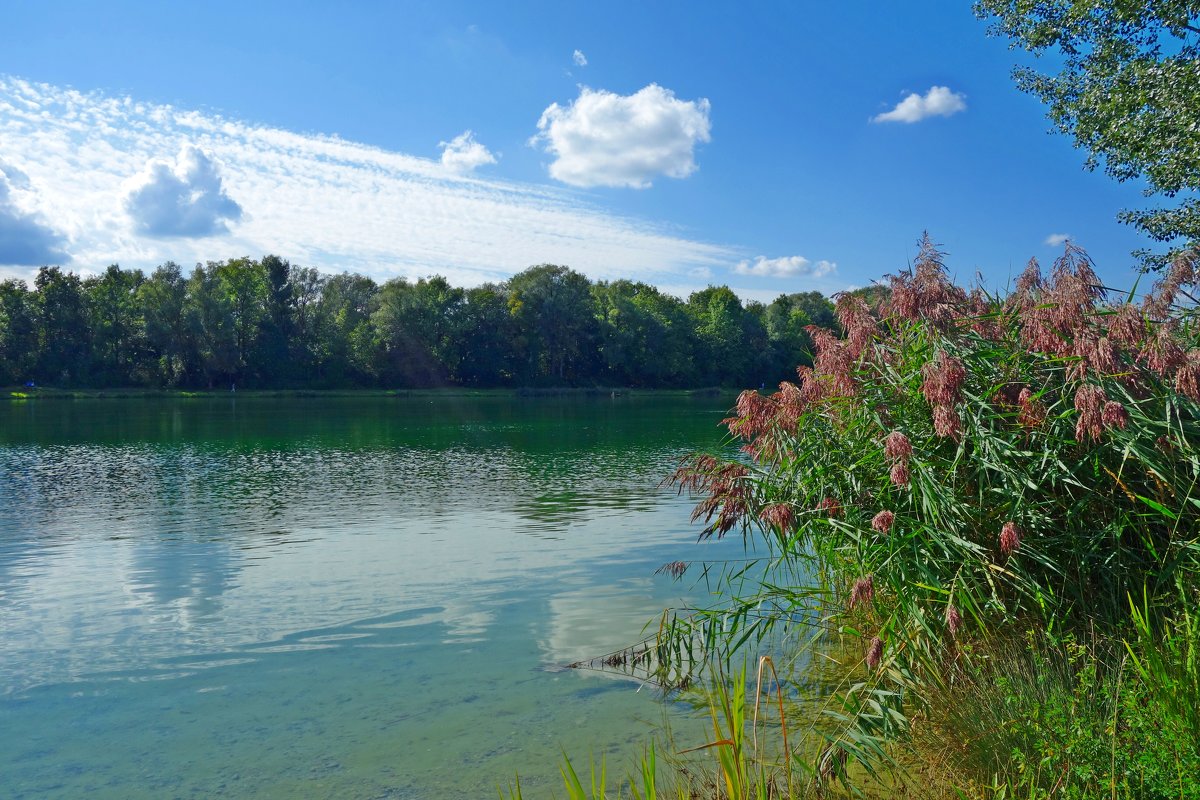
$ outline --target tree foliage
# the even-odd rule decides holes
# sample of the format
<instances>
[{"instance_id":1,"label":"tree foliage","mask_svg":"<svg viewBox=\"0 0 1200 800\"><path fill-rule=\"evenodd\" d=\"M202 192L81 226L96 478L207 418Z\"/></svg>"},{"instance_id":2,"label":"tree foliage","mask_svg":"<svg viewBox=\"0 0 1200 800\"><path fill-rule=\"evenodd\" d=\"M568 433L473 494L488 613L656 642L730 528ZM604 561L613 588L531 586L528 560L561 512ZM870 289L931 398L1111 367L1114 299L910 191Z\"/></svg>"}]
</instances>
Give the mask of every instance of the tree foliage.
<instances>
[{"instance_id":1,"label":"tree foliage","mask_svg":"<svg viewBox=\"0 0 1200 800\"><path fill-rule=\"evenodd\" d=\"M975 4L976 14L993 19L992 32L1011 38L1012 44L1039 56L1056 52L1061 69L1052 75L1024 65L1014 69L1016 84L1045 103L1052 123L1088 153L1087 168L1102 167L1117 180L1145 179L1147 195L1180 199L1174 207L1124 211L1121 217L1159 242L1200 243L1200 139L1200 3L1190 0L980 0ZM1161 266L1168 258L1159 256L1148 263Z\"/></svg>"},{"instance_id":2,"label":"tree foliage","mask_svg":"<svg viewBox=\"0 0 1200 800\"><path fill-rule=\"evenodd\" d=\"M397 278L380 285L368 277L349 273L327 276L270 254L260 260L244 258L198 264L189 276L175 263L165 263L149 274L112 265L86 280L56 267L41 268L32 289L16 279L0 283L0 385L29 382L63 386L249 388L301 387L582 386L685 387L774 383L808 360L807 323L832 321L832 304L817 292L782 296L769 307L741 301L728 287L708 287L684 302L649 285L625 280L595 283L564 265L534 266L503 283L462 289L437 276L415 280Z\"/></svg>"}]
</instances>

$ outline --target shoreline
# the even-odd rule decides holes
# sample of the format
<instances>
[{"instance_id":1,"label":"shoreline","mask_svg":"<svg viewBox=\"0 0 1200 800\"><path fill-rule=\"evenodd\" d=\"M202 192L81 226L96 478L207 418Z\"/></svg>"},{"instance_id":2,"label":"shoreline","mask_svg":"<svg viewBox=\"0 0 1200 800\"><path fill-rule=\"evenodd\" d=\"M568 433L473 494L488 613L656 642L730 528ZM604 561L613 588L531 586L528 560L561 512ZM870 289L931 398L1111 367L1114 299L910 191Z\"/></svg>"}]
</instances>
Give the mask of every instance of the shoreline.
<instances>
[{"instance_id":1,"label":"shoreline","mask_svg":"<svg viewBox=\"0 0 1200 800\"><path fill-rule=\"evenodd\" d=\"M619 387L512 387L480 389L461 387L394 389L355 388L351 389L301 389L201 390L126 388L94 389L61 389L50 387L6 387L0 390L0 399L16 402L35 400L145 399L292 398L376 397L381 398L442 397L514 398L555 397L717 397L736 394L740 389L720 387L709 387L690 389L662 389Z\"/></svg>"}]
</instances>

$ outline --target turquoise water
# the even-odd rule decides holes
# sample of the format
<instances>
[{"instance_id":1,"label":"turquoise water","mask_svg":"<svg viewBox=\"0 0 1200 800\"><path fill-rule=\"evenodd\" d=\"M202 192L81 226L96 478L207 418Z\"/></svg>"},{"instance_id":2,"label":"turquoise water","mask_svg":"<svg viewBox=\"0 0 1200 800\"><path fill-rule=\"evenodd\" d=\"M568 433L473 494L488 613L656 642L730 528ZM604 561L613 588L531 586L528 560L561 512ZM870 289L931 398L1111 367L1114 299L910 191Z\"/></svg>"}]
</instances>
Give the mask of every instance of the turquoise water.
<instances>
[{"instance_id":1,"label":"turquoise water","mask_svg":"<svg viewBox=\"0 0 1200 800\"><path fill-rule=\"evenodd\" d=\"M703 730L637 681L562 666L631 644L664 607L702 600L705 587L652 574L667 560L741 556L741 541L697 544L688 500L658 485L683 452L720 445L718 422L730 398L362 398L43 401L0 405L0 795L16 798L435 798L492 797L519 769L526 796L549 796L562 748L586 763L589 752L619 774L667 714L683 738Z\"/></svg>"}]
</instances>

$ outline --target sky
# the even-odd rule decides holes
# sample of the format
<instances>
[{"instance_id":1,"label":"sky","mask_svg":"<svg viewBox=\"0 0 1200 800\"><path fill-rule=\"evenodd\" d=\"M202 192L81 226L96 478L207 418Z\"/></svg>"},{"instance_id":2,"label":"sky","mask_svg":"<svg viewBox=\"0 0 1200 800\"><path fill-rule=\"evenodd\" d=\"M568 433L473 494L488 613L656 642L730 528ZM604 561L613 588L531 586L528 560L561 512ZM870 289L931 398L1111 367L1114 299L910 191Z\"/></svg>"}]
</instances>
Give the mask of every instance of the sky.
<instances>
[{"instance_id":1,"label":"sky","mask_svg":"<svg viewBox=\"0 0 1200 800\"><path fill-rule=\"evenodd\" d=\"M149 270L168 260L183 264L273 253L325 272L355 271L381 280L441 274L462 287L501 280L533 264L563 263L595 279L640 279L682 297L709 284L729 284L744 298L768 301L781 293L865 286L910 264L924 230L946 251L948 267L960 279L1003 289L1033 256L1048 268L1068 237L1091 253L1106 284L1124 288L1137 280L1132 250L1148 244L1115 217L1122 208L1146 207L1139 188L1084 169L1085 156L1051 128L1040 102L1014 88L1010 69L1025 56L988 33L967 2L620 3L616 2L105 3L44 1L7 3L0 32L0 277L31 277L43 263L94 274L112 263Z\"/></svg>"}]
</instances>

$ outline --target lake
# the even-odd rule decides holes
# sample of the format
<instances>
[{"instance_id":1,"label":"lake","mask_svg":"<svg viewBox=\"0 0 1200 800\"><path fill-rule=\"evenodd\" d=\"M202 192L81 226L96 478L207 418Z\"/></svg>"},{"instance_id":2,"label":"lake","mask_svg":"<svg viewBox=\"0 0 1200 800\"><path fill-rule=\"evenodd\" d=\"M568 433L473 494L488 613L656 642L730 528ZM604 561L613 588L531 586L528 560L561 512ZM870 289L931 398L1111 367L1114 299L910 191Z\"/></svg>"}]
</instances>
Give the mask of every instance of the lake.
<instances>
[{"instance_id":1,"label":"lake","mask_svg":"<svg viewBox=\"0 0 1200 800\"><path fill-rule=\"evenodd\" d=\"M549 797L563 749L584 766L590 754L621 775L666 716L690 745L703 743L703 725L634 680L563 666L632 644L663 608L704 601L705 586L653 573L665 561L741 557L742 540L699 543L688 500L659 485L684 452L721 446L720 421L732 397L637 396L544 398L428 396L405 397L136 399L15 402L0 406L0 790L7 798L490 798L519 771L527 797Z\"/></svg>"}]
</instances>

